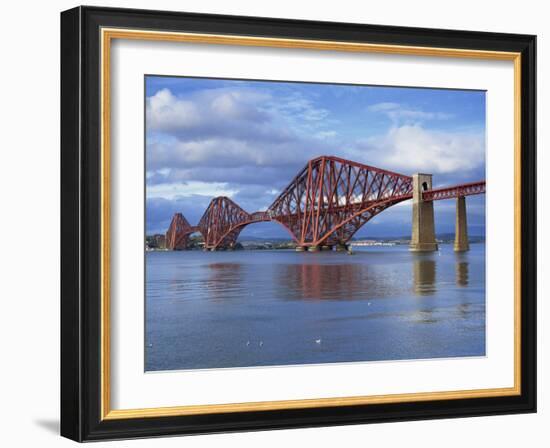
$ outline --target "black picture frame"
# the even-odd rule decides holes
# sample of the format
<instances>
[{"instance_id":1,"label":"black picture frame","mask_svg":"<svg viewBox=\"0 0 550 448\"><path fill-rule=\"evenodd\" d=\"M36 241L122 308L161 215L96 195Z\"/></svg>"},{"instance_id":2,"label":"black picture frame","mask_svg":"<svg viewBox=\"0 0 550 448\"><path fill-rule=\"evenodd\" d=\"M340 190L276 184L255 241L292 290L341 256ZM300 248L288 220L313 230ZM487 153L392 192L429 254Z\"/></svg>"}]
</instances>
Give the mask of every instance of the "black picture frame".
<instances>
[{"instance_id":1,"label":"black picture frame","mask_svg":"<svg viewBox=\"0 0 550 448\"><path fill-rule=\"evenodd\" d=\"M61 435L79 441L305 427L536 412L536 67L536 36L525 35L293 20L92 7L78 7L61 13ZM100 96L100 31L101 27L140 29L328 41L353 42L429 47L516 52L521 53L521 360L521 395L513 396L313 408L106 420L101 420L101 258L100 247L101 225Z\"/></svg>"}]
</instances>

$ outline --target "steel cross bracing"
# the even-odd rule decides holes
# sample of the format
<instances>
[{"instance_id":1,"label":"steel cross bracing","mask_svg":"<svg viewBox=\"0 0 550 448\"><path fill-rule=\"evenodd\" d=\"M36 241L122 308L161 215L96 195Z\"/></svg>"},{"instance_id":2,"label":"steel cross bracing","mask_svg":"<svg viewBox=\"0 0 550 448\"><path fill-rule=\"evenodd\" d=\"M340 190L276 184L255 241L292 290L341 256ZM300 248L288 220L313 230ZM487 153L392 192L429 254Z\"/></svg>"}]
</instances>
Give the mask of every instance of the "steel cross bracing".
<instances>
[{"instance_id":1,"label":"steel cross bracing","mask_svg":"<svg viewBox=\"0 0 550 448\"><path fill-rule=\"evenodd\" d=\"M241 231L247 225L258 222L276 221L285 227L296 244L305 247L310 246L344 244L369 220L386 209L398 203L412 198L413 177L332 156L323 156L312 160L304 167L265 211L248 213L228 197L217 197L212 200L197 226L191 226L181 213L176 213L166 235L166 243L169 250L185 249L190 234L200 232L204 239L204 247L208 249L233 248ZM485 192L485 181L424 191L422 195L424 201L446 199Z\"/></svg>"},{"instance_id":2,"label":"steel cross bracing","mask_svg":"<svg viewBox=\"0 0 550 448\"><path fill-rule=\"evenodd\" d=\"M484 194L486 185L485 181L478 181L480 182L475 182L435 189L423 192L422 196L424 201L448 199L467 196L470 195Z\"/></svg>"}]
</instances>

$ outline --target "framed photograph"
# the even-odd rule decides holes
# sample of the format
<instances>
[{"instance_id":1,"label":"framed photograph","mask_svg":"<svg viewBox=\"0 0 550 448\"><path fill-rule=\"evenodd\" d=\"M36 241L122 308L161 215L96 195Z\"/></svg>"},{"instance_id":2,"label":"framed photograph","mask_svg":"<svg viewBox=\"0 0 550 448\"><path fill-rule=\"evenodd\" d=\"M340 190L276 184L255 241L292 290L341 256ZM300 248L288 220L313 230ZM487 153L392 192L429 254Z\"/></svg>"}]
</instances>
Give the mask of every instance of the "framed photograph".
<instances>
[{"instance_id":1,"label":"framed photograph","mask_svg":"<svg viewBox=\"0 0 550 448\"><path fill-rule=\"evenodd\" d=\"M61 13L62 326L61 434L76 441L536 412L536 319L535 36L88 7L80 7Z\"/></svg>"}]
</instances>

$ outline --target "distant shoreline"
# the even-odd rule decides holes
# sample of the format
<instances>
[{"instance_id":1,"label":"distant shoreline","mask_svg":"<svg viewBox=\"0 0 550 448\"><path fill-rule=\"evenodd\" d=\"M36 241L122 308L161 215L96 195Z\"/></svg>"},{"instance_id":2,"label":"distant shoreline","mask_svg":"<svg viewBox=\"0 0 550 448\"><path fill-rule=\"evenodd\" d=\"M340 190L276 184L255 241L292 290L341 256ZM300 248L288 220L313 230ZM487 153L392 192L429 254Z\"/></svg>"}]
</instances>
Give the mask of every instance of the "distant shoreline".
<instances>
[{"instance_id":1,"label":"distant shoreline","mask_svg":"<svg viewBox=\"0 0 550 448\"><path fill-rule=\"evenodd\" d=\"M267 243L263 244L256 242L250 243L252 242L243 241L239 248L231 250L234 251L295 251L296 245L291 243L290 241L280 244ZM348 246L356 248L361 247L385 247L406 246L410 245L410 241L401 240L397 241L393 240L386 241L378 240L375 241L371 240L358 240L348 243ZM165 248L147 248L145 252L176 252ZM470 239L470 244L485 244L485 238L477 238L475 237ZM454 240L437 240L438 245L454 245ZM203 251L203 247L193 247L181 251Z\"/></svg>"}]
</instances>

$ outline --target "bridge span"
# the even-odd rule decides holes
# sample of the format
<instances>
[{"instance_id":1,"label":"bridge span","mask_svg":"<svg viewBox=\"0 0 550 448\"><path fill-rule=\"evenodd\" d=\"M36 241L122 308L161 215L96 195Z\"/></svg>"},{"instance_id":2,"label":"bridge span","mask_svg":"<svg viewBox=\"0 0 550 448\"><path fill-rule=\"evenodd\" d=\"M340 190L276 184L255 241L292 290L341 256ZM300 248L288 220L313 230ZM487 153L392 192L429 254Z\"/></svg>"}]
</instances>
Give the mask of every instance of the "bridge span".
<instances>
[{"instance_id":1,"label":"bridge span","mask_svg":"<svg viewBox=\"0 0 550 448\"><path fill-rule=\"evenodd\" d=\"M409 176L332 156L322 156L309 161L266 210L249 213L228 197L217 197L212 200L196 226L192 226L180 212L175 214L166 235L167 249L182 250L187 248L190 234L200 232L204 239L204 248L208 250L231 249L235 246L238 237L243 228L253 223L274 221L285 227L296 244L298 250L309 250L330 249L345 250L349 241L360 228L375 216L390 207L406 200L413 200L413 214L411 250L423 252L437 250L435 235L433 201L456 198L457 204L455 251L468 250L467 224L465 197L485 193L485 181L450 186L432 189L432 174L416 174Z\"/></svg>"}]
</instances>

